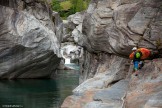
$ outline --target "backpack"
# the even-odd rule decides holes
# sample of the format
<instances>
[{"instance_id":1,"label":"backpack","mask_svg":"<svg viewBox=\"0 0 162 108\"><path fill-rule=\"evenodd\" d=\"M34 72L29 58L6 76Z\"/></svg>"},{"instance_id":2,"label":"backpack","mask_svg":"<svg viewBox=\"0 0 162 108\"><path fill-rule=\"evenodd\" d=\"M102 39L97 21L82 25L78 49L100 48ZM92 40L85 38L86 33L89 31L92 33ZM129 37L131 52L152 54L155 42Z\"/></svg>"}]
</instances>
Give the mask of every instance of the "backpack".
<instances>
[{"instance_id":1,"label":"backpack","mask_svg":"<svg viewBox=\"0 0 162 108\"><path fill-rule=\"evenodd\" d=\"M141 58L139 59L143 60L148 59L150 57L151 53L152 52L148 49L144 48L140 48L136 51L141 53ZM130 59L133 60L135 56L134 57L134 52L132 52L129 56ZM139 54L137 54L137 59L139 56Z\"/></svg>"},{"instance_id":2,"label":"backpack","mask_svg":"<svg viewBox=\"0 0 162 108\"><path fill-rule=\"evenodd\" d=\"M144 48L140 48L136 51L140 51L142 54L141 59L143 60L149 58L149 57L151 53L152 52L148 49Z\"/></svg>"}]
</instances>

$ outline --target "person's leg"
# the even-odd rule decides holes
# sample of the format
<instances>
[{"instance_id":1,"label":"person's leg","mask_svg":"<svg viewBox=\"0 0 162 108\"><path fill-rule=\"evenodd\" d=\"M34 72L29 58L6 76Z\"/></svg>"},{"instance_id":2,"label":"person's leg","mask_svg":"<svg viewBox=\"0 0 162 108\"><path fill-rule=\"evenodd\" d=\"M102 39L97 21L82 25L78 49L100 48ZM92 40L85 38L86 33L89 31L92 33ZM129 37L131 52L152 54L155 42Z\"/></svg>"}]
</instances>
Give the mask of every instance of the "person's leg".
<instances>
[{"instance_id":1,"label":"person's leg","mask_svg":"<svg viewBox=\"0 0 162 108\"><path fill-rule=\"evenodd\" d=\"M141 69L144 65L144 61L140 61L138 65L138 69Z\"/></svg>"},{"instance_id":2,"label":"person's leg","mask_svg":"<svg viewBox=\"0 0 162 108\"><path fill-rule=\"evenodd\" d=\"M138 67L139 61L134 61L134 64L135 76L139 75L138 74Z\"/></svg>"}]
</instances>

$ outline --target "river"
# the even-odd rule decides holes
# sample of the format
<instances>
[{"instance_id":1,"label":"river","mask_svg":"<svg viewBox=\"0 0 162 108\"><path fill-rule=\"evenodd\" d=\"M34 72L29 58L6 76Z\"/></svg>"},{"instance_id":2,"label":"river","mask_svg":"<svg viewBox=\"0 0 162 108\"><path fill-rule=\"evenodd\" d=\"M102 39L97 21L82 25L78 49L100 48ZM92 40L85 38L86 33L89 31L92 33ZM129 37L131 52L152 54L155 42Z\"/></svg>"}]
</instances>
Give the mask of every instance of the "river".
<instances>
[{"instance_id":1,"label":"river","mask_svg":"<svg viewBox=\"0 0 162 108\"><path fill-rule=\"evenodd\" d=\"M79 83L79 79L78 70L59 70L54 78L50 79L27 79L7 80L1 80L0 83L0 108L24 108L60 108L60 106L65 98L70 95L72 94L72 90L76 87L77 87Z\"/></svg>"}]
</instances>

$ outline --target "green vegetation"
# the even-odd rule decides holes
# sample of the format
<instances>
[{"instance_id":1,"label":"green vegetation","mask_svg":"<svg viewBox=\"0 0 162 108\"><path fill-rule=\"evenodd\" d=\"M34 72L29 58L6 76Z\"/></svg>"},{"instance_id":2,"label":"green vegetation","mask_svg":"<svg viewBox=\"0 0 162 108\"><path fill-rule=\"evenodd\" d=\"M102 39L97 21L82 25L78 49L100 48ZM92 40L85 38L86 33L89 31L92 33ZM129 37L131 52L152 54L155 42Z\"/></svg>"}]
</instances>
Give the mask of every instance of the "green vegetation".
<instances>
[{"instance_id":1,"label":"green vegetation","mask_svg":"<svg viewBox=\"0 0 162 108\"><path fill-rule=\"evenodd\" d=\"M58 12L63 8L60 6L60 2L57 0L52 0L51 7L52 5L52 9Z\"/></svg>"},{"instance_id":2,"label":"green vegetation","mask_svg":"<svg viewBox=\"0 0 162 108\"><path fill-rule=\"evenodd\" d=\"M86 8L87 8L90 1L91 0L65 0L61 2L58 0L52 0L52 1L51 5L53 10L59 12L61 17L64 19L66 19L69 15L74 14L77 12L80 12L86 10Z\"/></svg>"},{"instance_id":3,"label":"green vegetation","mask_svg":"<svg viewBox=\"0 0 162 108\"><path fill-rule=\"evenodd\" d=\"M63 1L65 2L61 2L60 5L62 8L62 10L69 10L72 6L72 5L70 1Z\"/></svg>"}]
</instances>

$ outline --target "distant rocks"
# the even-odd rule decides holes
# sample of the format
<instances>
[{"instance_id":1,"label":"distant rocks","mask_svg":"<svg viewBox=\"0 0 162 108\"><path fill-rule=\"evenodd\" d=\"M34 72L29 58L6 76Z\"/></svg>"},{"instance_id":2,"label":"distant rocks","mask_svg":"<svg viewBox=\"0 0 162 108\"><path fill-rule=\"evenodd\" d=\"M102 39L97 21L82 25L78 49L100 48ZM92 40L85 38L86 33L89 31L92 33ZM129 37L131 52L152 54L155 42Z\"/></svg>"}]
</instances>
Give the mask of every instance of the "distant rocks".
<instances>
[{"instance_id":1,"label":"distant rocks","mask_svg":"<svg viewBox=\"0 0 162 108\"><path fill-rule=\"evenodd\" d=\"M75 45L69 44L70 45L66 45L62 47L62 51L61 51L63 58L68 58L72 60L74 59L78 59L82 56L83 52L83 49L80 47Z\"/></svg>"},{"instance_id":2,"label":"distant rocks","mask_svg":"<svg viewBox=\"0 0 162 108\"><path fill-rule=\"evenodd\" d=\"M75 14L74 15L70 15L67 19L68 20L63 20L64 25L63 38L61 48L61 54L62 56L65 60L66 62L66 59L70 59L72 61L74 60L79 61L79 60L83 55L83 49L79 44L78 40L80 40L77 38L83 37L79 35L82 35L82 24L84 16L83 14L85 13L79 13L79 12Z\"/></svg>"}]
</instances>

